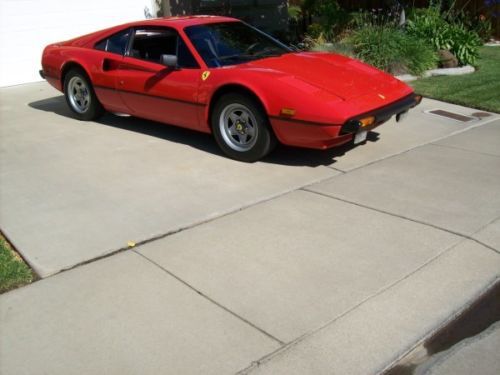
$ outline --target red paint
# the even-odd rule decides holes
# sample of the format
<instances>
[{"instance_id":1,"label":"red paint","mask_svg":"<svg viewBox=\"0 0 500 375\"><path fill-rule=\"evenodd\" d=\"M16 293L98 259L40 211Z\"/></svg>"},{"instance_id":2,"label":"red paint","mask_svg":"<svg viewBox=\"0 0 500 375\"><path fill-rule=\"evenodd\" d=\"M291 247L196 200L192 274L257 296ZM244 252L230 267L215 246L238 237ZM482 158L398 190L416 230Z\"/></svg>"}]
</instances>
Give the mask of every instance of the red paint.
<instances>
[{"instance_id":1,"label":"red paint","mask_svg":"<svg viewBox=\"0 0 500 375\"><path fill-rule=\"evenodd\" d=\"M352 139L352 134L339 135L341 126L352 118L384 107L413 93L410 87L391 76L359 61L335 54L306 52L285 54L279 57L269 57L244 64L208 69L183 31L186 26L219 22L240 22L235 19L224 17L203 16L199 17L175 17L135 22L92 33L72 40L47 46L43 52L42 66L48 82L62 92L62 72L68 64L77 64L85 71L93 83L97 96L106 109L210 133L209 118L211 99L217 90L227 85L236 85L252 92L258 97L268 115L275 134L283 144L322 149L336 146ZM95 43L117 32L135 26L162 26L177 29L201 68L173 70L156 63L93 49ZM281 115L281 108L295 109L295 115L291 117ZM211 71L207 80L201 80L204 71Z\"/></svg>"}]
</instances>

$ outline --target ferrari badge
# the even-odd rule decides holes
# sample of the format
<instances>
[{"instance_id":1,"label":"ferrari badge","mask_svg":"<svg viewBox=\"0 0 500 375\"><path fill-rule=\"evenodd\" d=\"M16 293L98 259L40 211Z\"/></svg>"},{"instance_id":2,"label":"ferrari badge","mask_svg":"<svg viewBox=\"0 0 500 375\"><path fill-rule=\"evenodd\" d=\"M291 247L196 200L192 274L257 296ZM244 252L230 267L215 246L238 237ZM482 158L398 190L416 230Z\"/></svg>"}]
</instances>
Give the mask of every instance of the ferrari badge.
<instances>
[{"instance_id":1,"label":"ferrari badge","mask_svg":"<svg viewBox=\"0 0 500 375\"><path fill-rule=\"evenodd\" d=\"M205 71L201 74L203 75L201 76L203 81L205 81L210 75L210 71Z\"/></svg>"}]
</instances>

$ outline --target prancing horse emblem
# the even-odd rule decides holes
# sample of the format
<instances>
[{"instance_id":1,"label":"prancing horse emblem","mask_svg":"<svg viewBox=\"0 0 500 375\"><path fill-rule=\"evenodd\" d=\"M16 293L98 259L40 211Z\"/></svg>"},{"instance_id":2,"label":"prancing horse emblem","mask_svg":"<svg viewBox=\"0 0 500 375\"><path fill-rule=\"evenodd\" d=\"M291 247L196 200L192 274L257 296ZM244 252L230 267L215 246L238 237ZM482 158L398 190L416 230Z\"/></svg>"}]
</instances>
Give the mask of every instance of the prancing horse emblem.
<instances>
[{"instance_id":1,"label":"prancing horse emblem","mask_svg":"<svg viewBox=\"0 0 500 375\"><path fill-rule=\"evenodd\" d=\"M204 81L209 77L210 73L209 71L204 71L202 74L202 80Z\"/></svg>"}]
</instances>

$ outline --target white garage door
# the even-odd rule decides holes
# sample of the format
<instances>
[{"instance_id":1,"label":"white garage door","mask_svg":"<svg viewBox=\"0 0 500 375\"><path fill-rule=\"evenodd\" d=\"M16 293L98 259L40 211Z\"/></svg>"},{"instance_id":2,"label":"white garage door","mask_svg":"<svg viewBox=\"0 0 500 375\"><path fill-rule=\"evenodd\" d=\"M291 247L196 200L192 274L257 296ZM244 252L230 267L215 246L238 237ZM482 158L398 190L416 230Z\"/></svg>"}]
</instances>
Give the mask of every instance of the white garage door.
<instances>
[{"instance_id":1,"label":"white garage door","mask_svg":"<svg viewBox=\"0 0 500 375\"><path fill-rule=\"evenodd\" d=\"M145 10L153 13L154 0L0 0L0 87L42 80L38 74L42 49L49 43L66 40L80 35L118 24L145 18Z\"/></svg>"}]
</instances>

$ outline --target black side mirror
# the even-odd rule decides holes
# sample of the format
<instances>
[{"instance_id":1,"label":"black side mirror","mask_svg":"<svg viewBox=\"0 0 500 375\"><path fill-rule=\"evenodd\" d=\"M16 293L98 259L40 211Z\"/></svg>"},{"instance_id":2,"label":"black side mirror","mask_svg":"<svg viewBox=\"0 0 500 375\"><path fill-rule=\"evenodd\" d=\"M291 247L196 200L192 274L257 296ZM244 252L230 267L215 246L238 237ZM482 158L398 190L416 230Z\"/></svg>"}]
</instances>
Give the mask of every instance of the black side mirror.
<instances>
[{"instance_id":1,"label":"black side mirror","mask_svg":"<svg viewBox=\"0 0 500 375\"><path fill-rule=\"evenodd\" d=\"M163 54L160 57L160 63L163 65L173 69L177 69L178 68L177 61L177 55Z\"/></svg>"}]
</instances>

